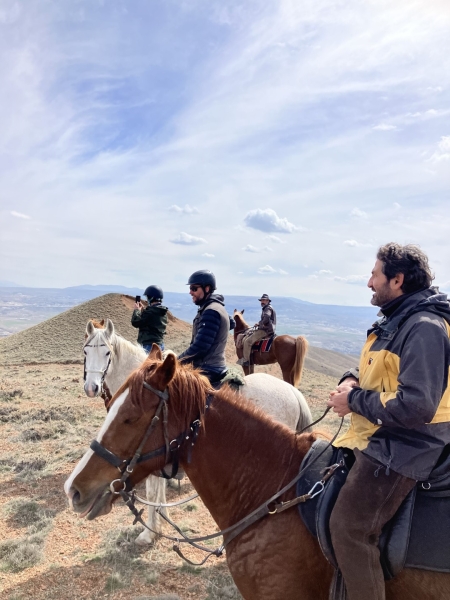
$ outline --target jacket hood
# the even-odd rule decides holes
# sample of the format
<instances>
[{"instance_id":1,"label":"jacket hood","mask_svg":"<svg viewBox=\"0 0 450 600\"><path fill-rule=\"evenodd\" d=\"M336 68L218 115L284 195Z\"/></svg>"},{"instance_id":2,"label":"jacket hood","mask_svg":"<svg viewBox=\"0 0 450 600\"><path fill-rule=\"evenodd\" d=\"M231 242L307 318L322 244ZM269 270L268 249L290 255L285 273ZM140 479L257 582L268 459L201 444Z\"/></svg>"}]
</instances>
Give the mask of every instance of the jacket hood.
<instances>
[{"instance_id":1,"label":"jacket hood","mask_svg":"<svg viewBox=\"0 0 450 600\"><path fill-rule=\"evenodd\" d=\"M217 302L223 306L225 306L225 301L223 295L219 294L211 294L205 301L204 303L199 306L199 310L201 310L213 302Z\"/></svg>"}]
</instances>

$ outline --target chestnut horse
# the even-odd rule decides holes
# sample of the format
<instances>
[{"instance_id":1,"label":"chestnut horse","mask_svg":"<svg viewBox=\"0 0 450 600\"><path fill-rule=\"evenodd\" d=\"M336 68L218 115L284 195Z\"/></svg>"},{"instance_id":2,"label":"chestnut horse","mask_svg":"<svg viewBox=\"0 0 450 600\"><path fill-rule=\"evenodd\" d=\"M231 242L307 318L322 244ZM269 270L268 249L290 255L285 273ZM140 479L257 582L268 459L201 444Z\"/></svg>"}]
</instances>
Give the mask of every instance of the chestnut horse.
<instances>
[{"instance_id":1,"label":"chestnut horse","mask_svg":"<svg viewBox=\"0 0 450 600\"><path fill-rule=\"evenodd\" d=\"M180 365L174 356L169 354L162 363L160 350L154 346L146 362L133 373L114 398L112 406L97 437L96 444L118 460L129 461L146 437L142 453L157 451L146 461L138 463L128 479L132 487L150 473L161 469L168 458L164 455L165 439L179 440L179 456L181 464L221 531L238 522L264 503L298 474L301 462L317 434L298 434L269 418L250 401L246 402L228 388L213 393L207 380L191 367ZM278 514L267 515L244 530L226 546L227 561L232 577L245 600L327 600L332 570L323 555L317 542L307 530L294 508ZM74 511L90 519L109 512L117 496L107 489L118 476L117 468L93 450L88 450L65 483L65 492ZM450 575L422 570L405 569L394 579L386 583L386 600L449 600ZM190 424L199 418L201 423L194 448L186 437ZM153 419L166 405L168 412L167 424L154 420L150 436L146 435ZM280 499L287 500L294 497L295 491L291 487ZM207 399L209 394L213 394L208 409Z\"/></svg>"},{"instance_id":2,"label":"chestnut horse","mask_svg":"<svg viewBox=\"0 0 450 600\"><path fill-rule=\"evenodd\" d=\"M262 352L260 351L252 352L252 358L251 362L258 365L263 365L272 364L278 362L281 369L284 381L285 381L296 387L300 384L304 362L308 345L307 340L301 336L295 337L288 335L280 335L275 337L269 352ZM237 347L237 335L249 330L250 326L246 323L243 317L244 309L240 312L235 308L233 316L235 322L234 335L237 357L242 359L243 353L242 347ZM253 372L254 366L250 363L250 366L243 366L245 376Z\"/></svg>"}]
</instances>

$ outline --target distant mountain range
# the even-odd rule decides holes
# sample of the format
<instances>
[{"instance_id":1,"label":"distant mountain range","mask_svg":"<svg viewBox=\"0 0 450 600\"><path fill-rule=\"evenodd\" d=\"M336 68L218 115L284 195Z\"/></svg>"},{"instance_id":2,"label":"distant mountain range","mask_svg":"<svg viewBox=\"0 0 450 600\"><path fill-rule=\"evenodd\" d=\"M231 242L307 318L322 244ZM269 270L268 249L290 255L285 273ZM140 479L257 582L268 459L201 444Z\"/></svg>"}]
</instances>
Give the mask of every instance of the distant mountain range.
<instances>
[{"instance_id":1,"label":"distant mountain range","mask_svg":"<svg viewBox=\"0 0 450 600\"><path fill-rule=\"evenodd\" d=\"M285 297L272 297L272 303L277 313L277 332L306 336L311 345L348 354L358 354L364 342L367 330L376 319L377 309L373 307L358 307L314 304L300 299ZM43 321L72 307L109 292L120 293L133 296L142 294L143 289L112 285L81 285L61 289L57 288L36 288L0 286L0 335L6 336ZM197 310L188 293L165 292L164 302L176 317L191 322ZM225 301L228 312L232 314L234 309L245 310L244 317L251 326L259 320L261 311L257 297L226 295Z\"/></svg>"}]
</instances>

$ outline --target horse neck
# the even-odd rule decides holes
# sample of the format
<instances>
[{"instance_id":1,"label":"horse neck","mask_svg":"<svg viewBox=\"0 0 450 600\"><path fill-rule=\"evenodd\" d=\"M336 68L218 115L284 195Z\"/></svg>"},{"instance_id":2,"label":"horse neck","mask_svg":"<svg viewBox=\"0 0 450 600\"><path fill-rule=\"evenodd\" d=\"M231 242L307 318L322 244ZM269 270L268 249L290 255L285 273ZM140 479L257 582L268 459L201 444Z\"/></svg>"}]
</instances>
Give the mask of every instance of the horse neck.
<instances>
[{"instance_id":1,"label":"horse neck","mask_svg":"<svg viewBox=\"0 0 450 600\"><path fill-rule=\"evenodd\" d=\"M235 322L236 325L234 331L235 335L241 333L247 329L249 329L249 326L243 318L244 317L239 316L239 317Z\"/></svg>"},{"instance_id":2,"label":"horse neck","mask_svg":"<svg viewBox=\"0 0 450 600\"><path fill-rule=\"evenodd\" d=\"M147 356L146 352L141 348L122 338L114 334L110 343L113 349L110 367L105 377L105 381L113 396L128 377L136 368L140 366Z\"/></svg>"},{"instance_id":3,"label":"horse neck","mask_svg":"<svg viewBox=\"0 0 450 600\"><path fill-rule=\"evenodd\" d=\"M306 442L311 436L297 436L288 428L266 417L251 404L240 398L239 403L220 398L220 392L207 412L204 427L193 450L190 464L183 456L181 461L189 478L216 522L222 529L242 518L263 503L296 476L305 453L312 441Z\"/></svg>"}]
</instances>

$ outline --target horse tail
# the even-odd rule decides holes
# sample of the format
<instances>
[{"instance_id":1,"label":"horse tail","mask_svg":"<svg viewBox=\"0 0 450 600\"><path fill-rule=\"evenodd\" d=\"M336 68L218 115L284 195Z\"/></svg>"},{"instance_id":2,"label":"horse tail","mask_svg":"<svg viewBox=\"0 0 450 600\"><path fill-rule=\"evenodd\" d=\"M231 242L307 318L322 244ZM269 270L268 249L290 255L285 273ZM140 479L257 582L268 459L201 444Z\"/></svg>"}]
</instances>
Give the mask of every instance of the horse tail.
<instances>
[{"instance_id":1,"label":"horse tail","mask_svg":"<svg viewBox=\"0 0 450 600\"><path fill-rule=\"evenodd\" d=\"M302 373L307 350L308 344L307 340L302 336L298 336L296 339L296 350L294 364L291 371L291 374L294 387L297 388L301 381Z\"/></svg>"}]
</instances>

